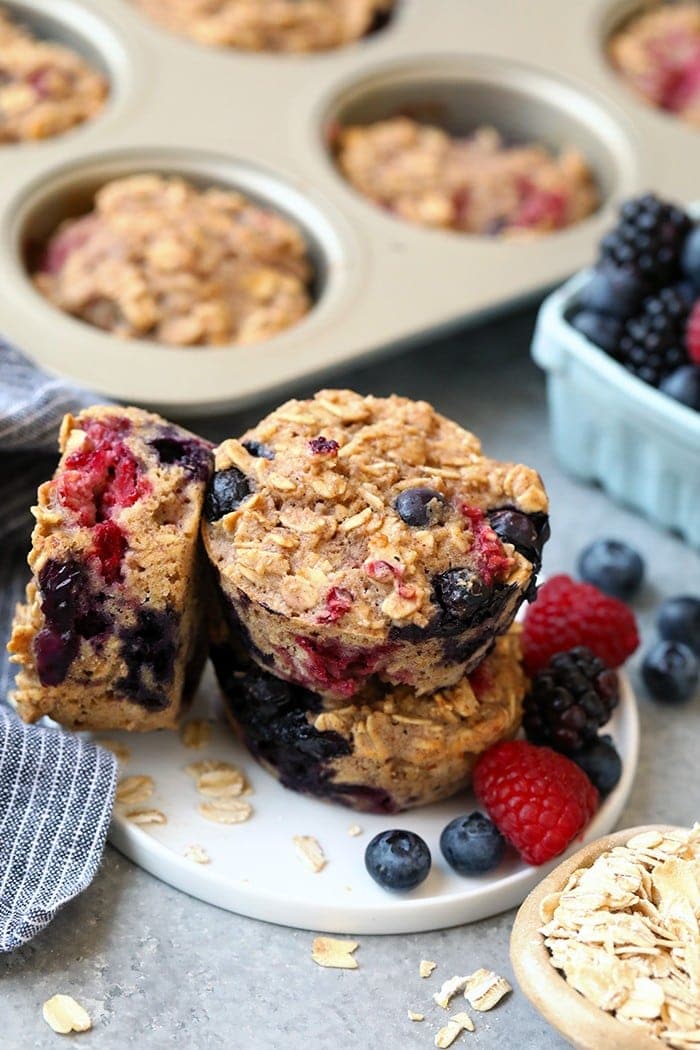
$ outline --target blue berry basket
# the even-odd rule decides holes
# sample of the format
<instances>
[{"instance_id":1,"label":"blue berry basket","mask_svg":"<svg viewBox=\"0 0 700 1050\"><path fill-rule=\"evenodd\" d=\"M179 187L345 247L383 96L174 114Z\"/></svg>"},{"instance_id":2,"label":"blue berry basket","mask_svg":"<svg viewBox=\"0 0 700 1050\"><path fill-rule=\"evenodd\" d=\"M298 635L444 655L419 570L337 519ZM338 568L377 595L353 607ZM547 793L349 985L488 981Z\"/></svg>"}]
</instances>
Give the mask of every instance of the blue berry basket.
<instances>
[{"instance_id":1,"label":"blue berry basket","mask_svg":"<svg viewBox=\"0 0 700 1050\"><path fill-rule=\"evenodd\" d=\"M565 470L582 480L599 483L613 498L639 511L659 525L680 533L692 547L700 548L700 414L632 376L625 369L570 325L568 319L577 303L577 298L592 272L587 270L575 276L545 300L540 310L532 346L533 360L546 371L551 434L556 453Z\"/></svg>"}]
</instances>

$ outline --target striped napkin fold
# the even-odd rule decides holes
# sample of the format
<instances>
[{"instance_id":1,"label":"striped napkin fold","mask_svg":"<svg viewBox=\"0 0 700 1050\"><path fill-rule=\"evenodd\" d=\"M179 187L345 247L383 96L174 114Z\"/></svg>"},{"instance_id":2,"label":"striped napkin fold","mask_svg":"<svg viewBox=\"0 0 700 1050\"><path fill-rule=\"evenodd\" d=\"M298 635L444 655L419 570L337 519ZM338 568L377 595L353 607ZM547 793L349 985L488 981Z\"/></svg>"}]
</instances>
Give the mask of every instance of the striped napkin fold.
<instances>
[{"instance_id":1,"label":"striped napkin fold","mask_svg":"<svg viewBox=\"0 0 700 1050\"><path fill-rule=\"evenodd\" d=\"M32 938L49 923L58 910L90 884L100 863L113 806L117 765L113 755L82 738L59 729L23 725L6 703L13 673L3 647L9 635L13 606L22 594L28 573L26 562L32 519L28 509L35 502L37 485L51 475L56 459L56 439L61 417L102 399L41 371L15 350L0 341L0 952L11 951Z\"/></svg>"}]
</instances>

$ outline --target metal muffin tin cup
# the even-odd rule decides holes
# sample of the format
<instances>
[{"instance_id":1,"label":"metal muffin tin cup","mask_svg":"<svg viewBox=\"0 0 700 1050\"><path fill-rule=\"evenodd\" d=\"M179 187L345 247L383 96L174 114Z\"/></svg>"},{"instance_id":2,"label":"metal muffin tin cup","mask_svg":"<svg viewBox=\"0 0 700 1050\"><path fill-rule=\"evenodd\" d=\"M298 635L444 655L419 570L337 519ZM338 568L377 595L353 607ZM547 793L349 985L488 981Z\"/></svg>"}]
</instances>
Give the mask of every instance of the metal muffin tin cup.
<instances>
[{"instance_id":1,"label":"metal muffin tin cup","mask_svg":"<svg viewBox=\"0 0 700 1050\"><path fill-rule=\"evenodd\" d=\"M364 40L336 51L299 56L249 53L205 47L153 25L130 0L52 0L48 19L45 0L13 0L6 6L40 32L69 42L102 65L112 84L111 99L100 117L72 132L37 144L0 147L4 178L0 182L0 278L7 304L0 325L3 334L44 366L117 398L153 406L173 415L219 411L452 326L477 319L552 286L589 259L620 198L650 184L683 199L693 195L691 154L700 144L691 131L639 104L608 66L602 49L613 4L592 0L570 5L544 0L535 5L514 5L506 0L441 0L439 12L424 0L402 0L390 25ZM235 187L293 218L305 232L318 273L315 306L303 321L265 343L248 346L173 348L146 341L122 341L58 311L34 290L23 263L27 242L46 235L56 221L87 209L90 194L111 177L138 171L177 172L200 183ZM329 122L384 116L408 106L438 113L450 128L463 132L490 121L514 140L539 139L555 148L578 145L590 161L601 187L601 210L575 227L543 237L489 239L421 228L393 218L355 192L337 171L326 140ZM684 164L670 163L684 149Z\"/></svg>"}]
</instances>

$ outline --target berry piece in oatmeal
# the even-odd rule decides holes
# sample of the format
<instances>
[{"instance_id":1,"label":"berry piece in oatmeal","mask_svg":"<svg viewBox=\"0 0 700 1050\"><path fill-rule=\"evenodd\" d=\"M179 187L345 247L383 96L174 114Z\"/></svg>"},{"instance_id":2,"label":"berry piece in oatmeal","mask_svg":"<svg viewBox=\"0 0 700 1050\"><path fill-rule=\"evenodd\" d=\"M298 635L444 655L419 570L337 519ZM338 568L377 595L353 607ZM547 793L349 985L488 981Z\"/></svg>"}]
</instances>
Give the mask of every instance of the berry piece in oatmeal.
<instances>
[{"instance_id":1,"label":"berry piece in oatmeal","mask_svg":"<svg viewBox=\"0 0 700 1050\"><path fill-rule=\"evenodd\" d=\"M64 420L60 437L62 457L53 479L40 487L30 563L34 575L27 589L26 603L18 607L9 649L19 666L15 698L20 715L31 723L46 714L66 725L84 729L148 729L174 726L197 682L205 654L202 601L206 584L198 548L198 526L213 455L207 443L151 414L136 409L96 406Z\"/></svg>"},{"instance_id":2,"label":"berry piece in oatmeal","mask_svg":"<svg viewBox=\"0 0 700 1050\"><path fill-rule=\"evenodd\" d=\"M528 467L485 458L476 437L435 412L429 404L398 397L363 397L350 391L324 390L308 401L289 401L238 440L230 439L218 446L211 493L232 476L237 480L228 516L205 514L204 542L223 594L247 632L255 659L271 672L341 704L376 679L386 685L409 685L422 695L455 684L481 661L497 635L508 629L520 604L532 591L547 534L547 499L540 477ZM250 454L250 442L275 449L274 460Z\"/></svg>"}]
</instances>

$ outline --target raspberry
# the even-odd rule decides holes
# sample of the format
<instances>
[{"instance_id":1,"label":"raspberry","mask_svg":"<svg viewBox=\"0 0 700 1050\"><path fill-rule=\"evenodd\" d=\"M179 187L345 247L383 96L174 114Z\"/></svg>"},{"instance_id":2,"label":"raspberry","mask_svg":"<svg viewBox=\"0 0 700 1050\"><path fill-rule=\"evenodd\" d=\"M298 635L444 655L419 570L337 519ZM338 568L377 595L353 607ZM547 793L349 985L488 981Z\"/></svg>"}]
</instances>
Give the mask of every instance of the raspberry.
<instances>
[{"instance_id":1,"label":"raspberry","mask_svg":"<svg viewBox=\"0 0 700 1050\"><path fill-rule=\"evenodd\" d=\"M634 652L640 642L634 616L622 602L606 595L591 584L579 583L564 574L552 577L538 590L538 601L527 610L523 632L523 651L526 670L531 676L543 670L554 655L579 646L586 646L609 667L617 668Z\"/></svg>"},{"instance_id":2,"label":"raspberry","mask_svg":"<svg viewBox=\"0 0 700 1050\"><path fill-rule=\"evenodd\" d=\"M474 770L474 790L498 829L529 864L540 865L561 854L587 825L596 811L599 799L598 792L583 771L568 758L548 748L536 746L524 741L511 741L495 745L481 756Z\"/></svg>"},{"instance_id":3,"label":"raspberry","mask_svg":"<svg viewBox=\"0 0 700 1050\"><path fill-rule=\"evenodd\" d=\"M554 656L546 669L534 677L529 695L525 698L523 723L528 739L535 743L548 745L558 751L571 754L594 742L599 728L608 722L614 709L619 702L619 684L617 674L585 647L579 647Z\"/></svg>"},{"instance_id":4,"label":"raspberry","mask_svg":"<svg viewBox=\"0 0 700 1050\"><path fill-rule=\"evenodd\" d=\"M700 365L700 298L694 304L690 312L687 323L685 333L685 342L688 355L694 363Z\"/></svg>"}]
</instances>

